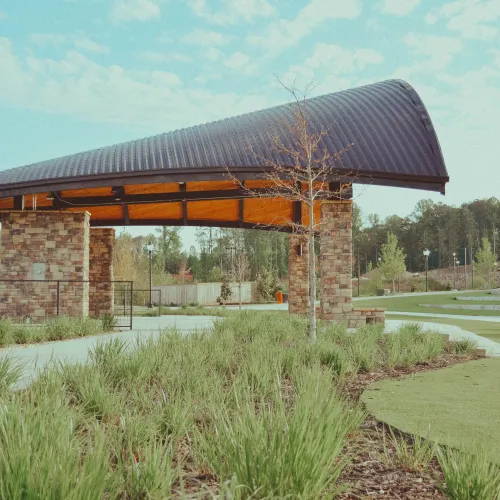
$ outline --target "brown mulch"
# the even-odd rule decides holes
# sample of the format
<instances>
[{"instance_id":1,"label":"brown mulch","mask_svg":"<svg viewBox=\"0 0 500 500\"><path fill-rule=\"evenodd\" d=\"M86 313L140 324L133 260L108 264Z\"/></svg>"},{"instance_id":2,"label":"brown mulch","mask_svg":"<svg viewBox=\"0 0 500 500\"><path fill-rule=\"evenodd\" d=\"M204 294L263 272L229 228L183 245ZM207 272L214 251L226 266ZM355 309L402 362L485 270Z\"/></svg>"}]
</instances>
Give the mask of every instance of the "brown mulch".
<instances>
[{"instance_id":1,"label":"brown mulch","mask_svg":"<svg viewBox=\"0 0 500 500\"><path fill-rule=\"evenodd\" d=\"M405 469L384 455L383 433L385 426L372 417L368 416L355 436L351 436L345 446L346 453L350 455L351 461L341 475L339 481L348 486L348 491L337 497L346 500L356 500L378 498L405 499L442 499L446 498L439 487L444 481L443 475L438 462L435 458L428 468L415 470ZM379 373L358 374L356 378L347 382L343 389L350 401L357 401L367 386L379 380L388 379L394 379L431 370L442 368L478 358L474 356L465 358L448 354L431 362L425 363L409 368L396 369ZM411 444L411 437L400 434L401 438ZM388 439L386 439L390 454L393 450Z\"/></svg>"}]
</instances>

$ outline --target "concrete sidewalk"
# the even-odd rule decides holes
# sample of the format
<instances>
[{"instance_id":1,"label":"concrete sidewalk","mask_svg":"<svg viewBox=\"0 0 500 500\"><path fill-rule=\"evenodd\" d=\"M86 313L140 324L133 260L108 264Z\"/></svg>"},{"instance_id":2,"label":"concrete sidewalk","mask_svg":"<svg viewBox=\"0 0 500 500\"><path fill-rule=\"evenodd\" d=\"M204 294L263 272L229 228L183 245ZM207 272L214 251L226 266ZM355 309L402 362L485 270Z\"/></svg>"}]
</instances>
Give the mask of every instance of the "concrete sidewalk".
<instances>
[{"instance_id":1,"label":"concrete sidewalk","mask_svg":"<svg viewBox=\"0 0 500 500\"><path fill-rule=\"evenodd\" d=\"M212 328L214 321L221 319L213 316L164 316L158 317L134 318L134 330L56 342L23 346L14 346L0 350L0 357L11 357L24 366L23 378L16 384L15 388L20 389L26 387L37 377L37 373L51 362L86 363L89 358L89 351L99 343L108 342L114 338L118 338L132 342L138 339L149 337L156 338L164 329L174 328L187 334L196 330L206 330ZM477 343L478 348L485 349L489 356L500 356L500 344L494 342L470 332L465 331L455 326L418 321L425 329L444 334L449 334L453 340L469 339ZM388 319L386 323L386 333L396 332L404 321Z\"/></svg>"}]
</instances>

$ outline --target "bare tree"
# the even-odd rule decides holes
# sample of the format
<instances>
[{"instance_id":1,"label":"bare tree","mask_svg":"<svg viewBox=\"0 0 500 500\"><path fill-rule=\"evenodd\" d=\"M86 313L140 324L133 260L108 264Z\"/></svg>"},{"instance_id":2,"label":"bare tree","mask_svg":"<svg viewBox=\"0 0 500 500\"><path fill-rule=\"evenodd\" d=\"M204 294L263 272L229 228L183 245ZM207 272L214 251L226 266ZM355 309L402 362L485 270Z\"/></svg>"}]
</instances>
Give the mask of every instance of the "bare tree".
<instances>
[{"instance_id":1,"label":"bare tree","mask_svg":"<svg viewBox=\"0 0 500 500\"><path fill-rule=\"evenodd\" d=\"M250 267L249 260L245 252L241 251L242 252L236 252L231 271L232 280L238 284L238 293L239 309L241 309L242 303L242 283L249 279L250 271Z\"/></svg>"},{"instance_id":2,"label":"bare tree","mask_svg":"<svg viewBox=\"0 0 500 500\"><path fill-rule=\"evenodd\" d=\"M339 170L342 166L342 157L354 145L348 144L339 151L333 152L324 144L330 130L317 128L309 116L309 106L307 97L313 86L308 86L301 92L280 82L292 98L292 117L291 121L281 120L270 133L272 142L272 154L265 157L258 154L250 147L250 152L262 166L262 173L260 177L265 183L266 187L261 189L250 189L233 173L228 168L228 174L244 191L246 196L280 198L298 203L306 208L306 220L294 220L281 215L274 221L274 225L289 226L293 233L303 235L309 250L308 272L309 276L309 333L312 341L316 341L316 314L315 303L317 287L315 265L315 235L320 232L321 224L320 217L315 217L315 208L321 200L351 198L351 183L342 181L353 174L344 172L340 177Z\"/></svg>"},{"instance_id":3,"label":"bare tree","mask_svg":"<svg viewBox=\"0 0 500 500\"><path fill-rule=\"evenodd\" d=\"M229 272L229 277L232 282L238 284L238 295L239 309L241 309L242 301L242 283L249 279L251 269L249 259L245 249L243 235L240 230L228 230L229 238L229 245L225 249L229 251L226 256Z\"/></svg>"}]
</instances>

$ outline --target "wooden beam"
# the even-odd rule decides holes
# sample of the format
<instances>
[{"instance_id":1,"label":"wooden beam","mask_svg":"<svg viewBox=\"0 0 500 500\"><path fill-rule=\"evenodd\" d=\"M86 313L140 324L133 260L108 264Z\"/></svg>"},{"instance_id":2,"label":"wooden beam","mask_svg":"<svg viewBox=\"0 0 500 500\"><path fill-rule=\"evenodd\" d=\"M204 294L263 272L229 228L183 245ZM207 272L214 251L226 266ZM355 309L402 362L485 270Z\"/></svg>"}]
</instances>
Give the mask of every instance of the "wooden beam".
<instances>
[{"instance_id":1,"label":"wooden beam","mask_svg":"<svg viewBox=\"0 0 500 500\"><path fill-rule=\"evenodd\" d=\"M54 198L52 202L52 207L59 209L63 208L65 206L61 201L61 195L60 191L53 191Z\"/></svg>"},{"instance_id":2,"label":"wooden beam","mask_svg":"<svg viewBox=\"0 0 500 500\"><path fill-rule=\"evenodd\" d=\"M23 210L23 196L21 195L16 195L18 196L14 196L14 210Z\"/></svg>"},{"instance_id":3,"label":"wooden beam","mask_svg":"<svg viewBox=\"0 0 500 500\"><path fill-rule=\"evenodd\" d=\"M351 200L353 196L352 183L329 182L329 191L333 194L328 198L331 200Z\"/></svg>"},{"instance_id":4,"label":"wooden beam","mask_svg":"<svg viewBox=\"0 0 500 500\"><path fill-rule=\"evenodd\" d=\"M122 207L122 211L123 219L125 224L123 225L129 225L130 223L130 219L128 206L127 204L123 204Z\"/></svg>"},{"instance_id":5,"label":"wooden beam","mask_svg":"<svg viewBox=\"0 0 500 500\"><path fill-rule=\"evenodd\" d=\"M289 233L292 232L292 228L288 226L268 225L262 225L246 222L244 222L240 225L239 221L193 219L187 221L187 226L219 227L228 228L238 228L251 229L270 230ZM91 227L123 226L127 225L132 226L180 226L184 225L184 219L165 219L160 218L156 219L130 219L128 223L123 219L91 219Z\"/></svg>"},{"instance_id":6,"label":"wooden beam","mask_svg":"<svg viewBox=\"0 0 500 500\"><path fill-rule=\"evenodd\" d=\"M292 203L292 222L295 224L302 224L302 202L300 201L295 201L293 202ZM300 190L302 186L300 182L298 182L296 187Z\"/></svg>"},{"instance_id":7,"label":"wooden beam","mask_svg":"<svg viewBox=\"0 0 500 500\"><path fill-rule=\"evenodd\" d=\"M238 221L239 227L243 227L244 217L244 198L240 198L239 200L238 209ZM244 187L244 180L242 183L242 187Z\"/></svg>"},{"instance_id":8,"label":"wooden beam","mask_svg":"<svg viewBox=\"0 0 500 500\"><path fill-rule=\"evenodd\" d=\"M185 201L236 199L249 195L239 189L235 190L190 191L186 191L186 187L184 184L184 191L163 193L123 195L119 200L112 196L97 196L83 197L61 198L63 205L72 206L82 206L121 205L122 203L133 204L138 204L168 202L181 202Z\"/></svg>"},{"instance_id":9,"label":"wooden beam","mask_svg":"<svg viewBox=\"0 0 500 500\"><path fill-rule=\"evenodd\" d=\"M183 193L182 204L182 213L183 225L186 226L188 221L188 214L186 193L187 193L186 183L182 183L180 184L179 185L179 190L182 195Z\"/></svg>"}]
</instances>

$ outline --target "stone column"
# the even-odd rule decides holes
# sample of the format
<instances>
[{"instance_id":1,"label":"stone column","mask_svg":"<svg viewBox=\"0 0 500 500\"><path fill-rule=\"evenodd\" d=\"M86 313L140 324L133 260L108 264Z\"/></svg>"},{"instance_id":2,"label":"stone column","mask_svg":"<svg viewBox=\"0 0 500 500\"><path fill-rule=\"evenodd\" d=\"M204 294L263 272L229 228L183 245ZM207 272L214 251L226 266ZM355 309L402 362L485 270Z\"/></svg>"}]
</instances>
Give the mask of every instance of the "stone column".
<instances>
[{"instance_id":1,"label":"stone column","mask_svg":"<svg viewBox=\"0 0 500 500\"><path fill-rule=\"evenodd\" d=\"M288 297L289 307L289 312L296 314L307 314L309 311L309 284L308 261L308 248L306 239L298 235L293 234L289 236L289 264L288 268L289 280L289 293Z\"/></svg>"},{"instance_id":2,"label":"stone column","mask_svg":"<svg viewBox=\"0 0 500 500\"><path fill-rule=\"evenodd\" d=\"M327 320L345 320L352 310L352 201L348 200L342 201L323 201L321 205L321 213L322 225L321 232L320 265L321 292L320 297L320 318Z\"/></svg>"},{"instance_id":3,"label":"stone column","mask_svg":"<svg viewBox=\"0 0 500 500\"><path fill-rule=\"evenodd\" d=\"M115 229L111 228L92 228L90 231L90 239L89 278L90 282L89 293L89 312L92 317L100 317L105 314L113 314L114 306L114 286L110 281L114 280L113 265L113 256L115 236Z\"/></svg>"},{"instance_id":4,"label":"stone column","mask_svg":"<svg viewBox=\"0 0 500 500\"><path fill-rule=\"evenodd\" d=\"M2 223L0 259L0 316L29 317L35 322L54 315L83 316L88 315L89 238L89 212L61 212L24 210L0 212L0 219ZM1 280L16 280L10 282Z\"/></svg>"}]
</instances>

